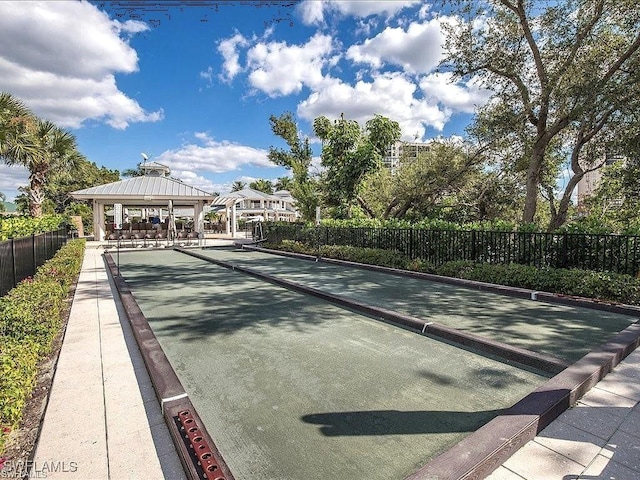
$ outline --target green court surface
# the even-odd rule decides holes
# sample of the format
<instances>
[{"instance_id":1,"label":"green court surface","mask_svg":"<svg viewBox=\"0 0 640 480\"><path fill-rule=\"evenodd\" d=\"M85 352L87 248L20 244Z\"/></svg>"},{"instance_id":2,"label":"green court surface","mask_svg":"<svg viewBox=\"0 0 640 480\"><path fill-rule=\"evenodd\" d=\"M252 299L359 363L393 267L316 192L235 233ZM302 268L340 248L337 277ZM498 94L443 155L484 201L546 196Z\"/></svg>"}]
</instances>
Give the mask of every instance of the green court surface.
<instances>
[{"instance_id":1,"label":"green court surface","mask_svg":"<svg viewBox=\"0 0 640 480\"><path fill-rule=\"evenodd\" d=\"M138 251L119 254L120 270L216 444L238 480L271 479L402 479L512 405L546 381L546 377L446 343L378 321L328 303L174 251ZM371 273L348 269L342 281L348 283L347 275L353 275L358 284L353 288L362 295L367 285L379 289ZM313 275L302 262L298 281ZM405 279L391 277L398 291Z\"/></svg>"},{"instance_id":2,"label":"green court surface","mask_svg":"<svg viewBox=\"0 0 640 480\"><path fill-rule=\"evenodd\" d=\"M516 298L442 283L331 264L304 260L248 250L232 249L203 249L198 253L328 292L347 297L376 306L407 314L511 345L571 361L575 361L636 321L635 317L595 310Z\"/></svg>"}]
</instances>

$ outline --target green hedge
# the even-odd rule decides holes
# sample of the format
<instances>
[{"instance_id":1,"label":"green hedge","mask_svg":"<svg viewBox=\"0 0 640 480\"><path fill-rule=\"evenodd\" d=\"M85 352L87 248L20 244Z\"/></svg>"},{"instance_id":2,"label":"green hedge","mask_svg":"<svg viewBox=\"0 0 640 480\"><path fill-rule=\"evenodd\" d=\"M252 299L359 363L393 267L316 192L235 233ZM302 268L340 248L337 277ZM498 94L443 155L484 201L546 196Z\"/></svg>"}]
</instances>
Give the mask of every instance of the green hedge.
<instances>
[{"instance_id":1,"label":"green hedge","mask_svg":"<svg viewBox=\"0 0 640 480\"><path fill-rule=\"evenodd\" d=\"M37 218L24 216L12 217L0 217L0 242L12 238L16 238L25 237L34 234L42 233L57 230L63 226L66 222L65 216L60 215L47 215Z\"/></svg>"},{"instance_id":2,"label":"green hedge","mask_svg":"<svg viewBox=\"0 0 640 480\"><path fill-rule=\"evenodd\" d=\"M73 240L59 250L54 257L40 267L35 275L26 279L0 299L0 454L3 450L4 439L8 431L20 422L24 406L30 395L36 380L38 361L48 355L51 351L53 340L60 331L68 305L67 300L71 293L70 288L78 278L84 254L85 240Z\"/></svg>"},{"instance_id":3,"label":"green hedge","mask_svg":"<svg viewBox=\"0 0 640 480\"><path fill-rule=\"evenodd\" d=\"M435 266L419 259L413 260L400 253L387 250L362 248L347 246L330 245L320 247L320 256L368 264L384 266L458 278L548 292L589 298L633 305L640 305L640 281L631 275L575 269L538 268L519 264L498 264L478 263L471 261L454 261ZM284 240L278 244L265 244L266 247L286 251L316 255L318 251L316 246L288 240Z\"/></svg>"}]
</instances>

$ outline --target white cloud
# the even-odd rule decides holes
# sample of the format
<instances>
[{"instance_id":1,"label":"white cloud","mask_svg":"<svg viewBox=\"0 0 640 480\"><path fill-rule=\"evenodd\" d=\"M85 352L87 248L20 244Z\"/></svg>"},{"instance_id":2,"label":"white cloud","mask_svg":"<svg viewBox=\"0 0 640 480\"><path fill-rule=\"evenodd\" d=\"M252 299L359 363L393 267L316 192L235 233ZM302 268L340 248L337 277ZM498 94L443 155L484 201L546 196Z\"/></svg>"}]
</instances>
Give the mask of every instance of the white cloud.
<instances>
[{"instance_id":1,"label":"white cloud","mask_svg":"<svg viewBox=\"0 0 640 480\"><path fill-rule=\"evenodd\" d=\"M309 25L323 23L326 13L336 13L346 16L351 16L363 18L372 15L383 15L390 18L403 9L418 4L423 0L369 0L365 1L359 0L305 0L297 6L298 11L304 23Z\"/></svg>"},{"instance_id":2,"label":"white cloud","mask_svg":"<svg viewBox=\"0 0 640 480\"><path fill-rule=\"evenodd\" d=\"M187 184L205 191L209 193L219 192L219 185L214 183L209 179L190 170L171 170L171 177L180 179L182 181Z\"/></svg>"},{"instance_id":3,"label":"white cloud","mask_svg":"<svg viewBox=\"0 0 640 480\"><path fill-rule=\"evenodd\" d=\"M476 107L484 105L488 100L491 95L491 91L483 88L478 81L471 80L466 83L452 83L452 73L447 72L443 73L433 73L422 78L420 82L420 87L425 97L437 102L457 112L474 113Z\"/></svg>"},{"instance_id":4,"label":"white cloud","mask_svg":"<svg viewBox=\"0 0 640 480\"><path fill-rule=\"evenodd\" d=\"M442 45L444 38L440 28L440 20L432 20L427 22L410 24L406 31L401 28L387 28L373 38L366 40L363 44L351 46L347 51L346 57L356 62L369 64L377 69L387 63L401 66L405 71L415 73L427 73L437 66L443 55Z\"/></svg>"},{"instance_id":5,"label":"white cloud","mask_svg":"<svg viewBox=\"0 0 640 480\"><path fill-rule=\"evenodd\" d=\"M313 93L298 105L297 115L310 121L321 115L331 118L338 118L340 113L344 113L346 118L356 120L362 125L377 113L399 122L405 139L413 139L416 134L421 138L424 134L427 125L441 131L451 114L451 110L440 108L436 102L416 97L417 86L398 71L395 73L373 74L373 82L359 81L353 86L337 81L328 87Z\"/></svg>"},{"instance_id":6,"label":"white cloud","mask_svg":"<svg viewBox=\"0 0 640 480\"><path fill-rule=\"evenodd\" d=\"M199 74L200 78L206 79L208 83L211 83L213 79L213 68L210 66L208 66L207 70L203 71L202 70Z\"/></svg>"},{"instance_id":7,"label":"white cloud","mask_svg":"<svg viewBox=\"0 0 640 480\"><path fill-rule=\"evenodd\" d=\"M336 60L330 57L333 50L332 39L328 35L315 34L305 45L288 45L282 42L259 43L250 49L247 56L249 68L253 71L249 74L249 82L253 87L266 93L270 96L286 95L300 92L303 86L314 88L320 87L325 81L322 71L323 67Z\"/></svg>"},{"instance_id":8,"label":"white cloud","mask_svg":"<svg viewBox=\"0 0 640 480\"><path fill-rule=\"evenodd\" d=\"M149 29L144 23L131 20L124 22L109 19L107 15L89 2L48 1L44 2L18 2L2 1L0 5L0 90L8 91L24 101L35 113L64 127L79 127L86 120L104 121L115 128L126 128L130 122L159 121L163 116L162 110L150 113L118 89L115 80L115 73L132 73L138 70L138 56L124 38Z\"/></svg>"},{"instance_id":9,"label":"white cloud","mask_svg":"<svg viewBox=\"0 0 640 480\"><path fill-rule=\"evenodd\" d=\"M224 73L219 76L224 82L229 82L242 70L240 66L239 59L238 47L245 47L248 45L248 41L244 36L237 32L233 37L220 41L218 45L218 50L224 58L223 69Z\"/></svg>"},{"instance_id":10,"label":"white cloud","mask_svg":"<svg viewBox=\"0 0 640 480\"><path fill-rule=\"evenodd\" d=\"M155 160L170 167L172 172L200 172L223 173L238 170L243 166L248 165L262 167L276 167L267 158L267 151L226 141L218 142L205 133L201 132L194 135L200 143L189 143L176 149L168 150L159 155Z\"/></svg>"}]
</instances>

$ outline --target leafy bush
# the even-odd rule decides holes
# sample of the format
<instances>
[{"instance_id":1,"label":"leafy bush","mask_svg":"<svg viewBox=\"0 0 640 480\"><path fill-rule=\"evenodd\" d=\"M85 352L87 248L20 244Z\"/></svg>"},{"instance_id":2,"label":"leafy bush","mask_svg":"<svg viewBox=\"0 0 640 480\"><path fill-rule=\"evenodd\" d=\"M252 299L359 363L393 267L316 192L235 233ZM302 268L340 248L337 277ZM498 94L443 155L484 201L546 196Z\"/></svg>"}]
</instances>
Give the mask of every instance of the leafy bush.
<instances>
[{"instance_id":1,"label":"leafy bush","mask_svg":"<svg viewBox=\"0 0 640 480\"><path fill-rule=\"evenodd\" d=\"M420 259L410 259L401 253L385 250L336 245L320 247L320 255L324 257L390 267L451 277L561 294L635 305L640 305L640 281L631 275L575 269L540 268L513 263L507 264L493 264L468 261L455 261L447 262L437 267ZM266 247L292 252L316 255L317 247L299 242L285 240L278 244L267 244Z\"/></svg>"},{"instance_id":2,"label":"leafy bush","mask_svg":"<svg viewBox=\"0 0 640 480\"><path fill-rule=\"evenodd\" d=\"M30 217L8 217L6 218L0 217L0 242L12 238L16 238L25 237L34 234L42 233L57 230L65 224L65 217L60 215L47 215L38 218Z\"/></svg>"},{"instance_id":3,"label":"leafy bush","mask_svg":"<svg viewBox=\"0 0 640 480\"><path fill-rule=\"evenodd\" d=\"M404 255L398 252L388 250L368 248L367 249L349 246L326 245L320 247L320 255L324 257L332 258L361 263L396 268L405 268L408 262L408 258Z\"/></svg>"},{"instance_id":4,"label":"leafy bush","mask_svg":"<svg viewBox=\"0 0 640 480\"><path fill-rule=\"evenodd\" d=\"M70 288L79 275L85 248L85 240L73 240L59 250L54 257L40 267L35 275L26 279L0 299L0 452L2 452L7 431L19 423L25 403L29 397L36 379L38 361L50 353L53 340L60 330L67 308L67 300L70 294Z\"/></svg>"}]
</instances>

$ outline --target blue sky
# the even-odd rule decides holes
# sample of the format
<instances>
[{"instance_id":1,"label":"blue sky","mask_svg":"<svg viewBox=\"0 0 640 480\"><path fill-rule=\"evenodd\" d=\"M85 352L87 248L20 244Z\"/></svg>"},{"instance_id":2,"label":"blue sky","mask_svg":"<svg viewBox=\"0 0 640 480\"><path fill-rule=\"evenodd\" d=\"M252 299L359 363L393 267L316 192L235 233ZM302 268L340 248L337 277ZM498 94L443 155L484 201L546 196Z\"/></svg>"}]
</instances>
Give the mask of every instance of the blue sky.
<instances>
[{"instance_id":1,"label":"blue sky","mask_svg":"<svg viewBox=\"0 0 640 480\"><path fill-rule=\"evenodd\" d=\"M476 106L485 103L489 94L473 83L453 83L447 74L435 72L443 53L441 24L457 22L426 0L356 1L307 0L297 1L213 1L194 6L185 2L151 2L151 7L140 7L140 2L48 1L0 1L0 89L21 98L36 114L72 131L83 154L100 166L121 170L137 166L143 152L172 169L172 176L210 192L227 192L234 180L275 179L288 173L269 163L266 156L270 146L285 146L270 130L268 117L290 111L298 118L300 131L312 138L311 121L321 114L333 119L342 114L363 124L377 113L400 122L405 140L427 141L435 136L461 134ZM11 200L17 193L17 187L28 183L26 170L0 165L0 190ZM313 147L319 156L319 143Z\"/></svg>"}]
</instances>

